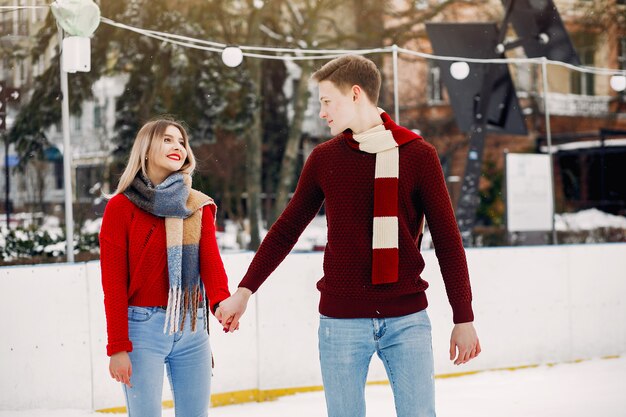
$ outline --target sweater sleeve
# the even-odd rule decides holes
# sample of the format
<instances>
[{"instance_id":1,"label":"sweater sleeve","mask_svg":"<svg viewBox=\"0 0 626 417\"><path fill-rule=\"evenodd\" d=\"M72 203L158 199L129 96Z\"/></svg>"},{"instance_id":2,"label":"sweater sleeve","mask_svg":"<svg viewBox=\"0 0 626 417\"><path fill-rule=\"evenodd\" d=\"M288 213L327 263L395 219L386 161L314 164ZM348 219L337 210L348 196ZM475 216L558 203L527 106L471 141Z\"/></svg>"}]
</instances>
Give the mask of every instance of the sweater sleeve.
<instances>
[{"instance_id":1,"label":"sweater sleeve","mask_svg":"<svg viewBox=\"0 0 626 417\"><path fill-rule=\"evenodd\" d=\"M216 304L222 301L230 296L227 277L218 247L216 238L215 217L215 211L216 209L214 205L208 205L203 208L202 223L202 228L199 251L200 253L200 274L208 297L210 309L214 313L214 308Z\"/></svg>"},{"instance_id":2,"label":"sweater sleeve","mask_svg":"<svg viewBox=\"0 0 626 417\"><path fill-rule=\"evenodd\" d=\"M270 229L253 259L244 277L238 286L250 289L254 294L268 277L280 264L289 253L304 230L318 212L324 200L324 196L316 176L317 149L315 149L308 158L304 166L294 194L286 208Z\"/></svg>"},{"instance_id":3,"label":"sweater sleeve","mask_svg":"<svg viewBox=\"0 0 626 417\"><path fill-rule=\"evenodd\" d=\"M108 202L104 212L100 234L100 255L101 273L107 329L107 352L109 356L122 351L132 351L132 345L128 333L128 287L129 277L128 254L128 231L133 208L124 204L125 197L120 195L113 198Z\"/></svg>"},{"instance_id":4,"label":"sweater sleeve","mask_svg":"<svg viewBox=\"0 0 626 417\"><path fill-rule=\"evenodd\" d=\"M472 295L466 258L459 230L456 221L442 170L436 150L432 145L425 143L427 145L423 163L423 169L420 184L420 196L434 245L449 302L453 311L453 320L455 324L474 321L472 306Z\"/></svg>"}]
</instances>

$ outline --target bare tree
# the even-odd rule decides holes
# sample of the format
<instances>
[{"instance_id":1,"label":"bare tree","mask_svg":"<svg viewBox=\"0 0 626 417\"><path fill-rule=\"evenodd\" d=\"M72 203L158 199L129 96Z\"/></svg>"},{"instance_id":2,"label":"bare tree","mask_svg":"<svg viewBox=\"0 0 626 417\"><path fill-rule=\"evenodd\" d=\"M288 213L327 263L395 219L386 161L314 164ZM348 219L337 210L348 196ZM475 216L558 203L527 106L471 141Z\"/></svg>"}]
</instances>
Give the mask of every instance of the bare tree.
<instances>
[{"instance_id":1,"label":"bare tree","mask_svg":"<svg viewBox=\"0 0 626 417\"><path fill-rule=\"evenodd\" d=\"M329 0L302 0L300 1L284 1L281 8L281 15L286 17L275 26L280 29L280 33L266 25L261 28L277 43L294 48L323 48L336 42L346 36L335 26L336 20L337 2ZM309 80L314 68L315 63L311 60L299 60L294 62L299 68L301 74L294 80L292 95L293 115L288 129L288 133L280 166L280 170L273 213L270 217L270 224L276 219L285 208L289 200L289 195L294 186L297 161L302 135L302 127L310 95L309 90Z\"/></svg>"},{"instance_id":2,"label":"bare tree","mask_svg":"<svg viewBox=\"0 0 626 417\"><path fill-rule=\"evenodd\" d=\"M287 17L284 21L293 23L283 25L280 33L272 32L270 38L290 47L313 46L319 48L371 48L387 46L394 43L402 45L414 39L425 37L423 23L443 13L450 13L454 6L473 6L485 4L490 0L445 1L434 2L432 6L425 8L418 7L416 1L409 1L397 7L397 2L376 0L354 0L352 4L338 8L337 2L321 0L284 1L281 16ZM302 124L309 97L308 80L314 68L314 62L308 61L297 61L302 73L295 83L293 104L294 109L284 153L282 159L272 222L284 210L294 185L296 162L302 134ZM382 68L384 63L382 54L369 56ZM385 101L384 91L380 98Z\"/></svg>"}]
</instances>

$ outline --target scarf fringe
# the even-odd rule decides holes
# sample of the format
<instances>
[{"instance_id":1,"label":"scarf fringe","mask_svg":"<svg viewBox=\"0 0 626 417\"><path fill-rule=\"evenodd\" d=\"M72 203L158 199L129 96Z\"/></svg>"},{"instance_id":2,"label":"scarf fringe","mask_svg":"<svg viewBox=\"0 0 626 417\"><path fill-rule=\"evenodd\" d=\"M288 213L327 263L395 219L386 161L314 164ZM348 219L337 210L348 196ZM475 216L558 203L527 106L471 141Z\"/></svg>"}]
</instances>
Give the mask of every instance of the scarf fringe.
<instances>
[{"instance_id":1,"label":"scarf fringe","mask_svg":"<svg viewBox=\"0 0 626 417\"><path fill-rule=\"evenodd\" d=\"M198 309L202 308L205 319L203 329L206 330L208 323L208 309L206 299L204 295L204 286L200 284L187 291L183 291L181 287L176 287L170 288L168 298L168 304L163 332L170 335L183 330L186 322L187 313L190 313L191 327L191 331L195 332L197 329Z\"/></svg>"}]
</instances>

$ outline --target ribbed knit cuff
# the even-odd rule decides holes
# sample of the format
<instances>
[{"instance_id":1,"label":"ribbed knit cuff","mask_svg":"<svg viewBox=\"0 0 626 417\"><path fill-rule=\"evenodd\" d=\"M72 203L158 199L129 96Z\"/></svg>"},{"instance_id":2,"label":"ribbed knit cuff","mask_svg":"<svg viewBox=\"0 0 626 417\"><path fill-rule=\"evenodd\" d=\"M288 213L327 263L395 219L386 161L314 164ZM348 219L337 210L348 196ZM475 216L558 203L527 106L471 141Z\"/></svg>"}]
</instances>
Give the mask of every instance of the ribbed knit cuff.
<instances>
[{"instance_id":1,"label":"ribbed knit cuff","mask_svg":"<svg viewBox=\"0 0 626 417\"><path fill-rule=\"evenodd\" d=\"M219 304L224 300L220 300L222 301L219 301L213 304L213 306L211 308L211 312L212 312L214 316L216 312L216 311L219 306Z\"/></svg>"},{"instance_id":2,"label":"ribbed knit cuff","mask_svg":"<svg viewBox=\"0 0 626 417\"><path fill-rule=\"evenodd\" d=\"M250 285L252 284L251 280L246 277L248 276L244 276L244 277L237 287L241 288L242 287L248 289L254 294L258 289L260 285Z\"/></svg>"},{"instance_id":3,"label":"ribbed knit cuff","mask_svg":"<svg viewBox=\"0 0 626 417\"><path fill-rule=\"evenodd\" d=\"M454 324L464 323L469 322L474 322L474 316L471 304L471 302L466 302L468 303L464 303L452 305L453 313L453 320Z\"/></svg>"},{"instance_id":4,"label":"ribbed knit cuff","mask_svg":"<svg viewBox=\"0 0 626 417\"><path fill-rule=\"evenodd\" d=\"M124 351L129 352L133 351L132 343L129 339L128 341L109 343L106 348L107 350L107 356L111 356L116 353Z\"/></svg>"}]
</instances>

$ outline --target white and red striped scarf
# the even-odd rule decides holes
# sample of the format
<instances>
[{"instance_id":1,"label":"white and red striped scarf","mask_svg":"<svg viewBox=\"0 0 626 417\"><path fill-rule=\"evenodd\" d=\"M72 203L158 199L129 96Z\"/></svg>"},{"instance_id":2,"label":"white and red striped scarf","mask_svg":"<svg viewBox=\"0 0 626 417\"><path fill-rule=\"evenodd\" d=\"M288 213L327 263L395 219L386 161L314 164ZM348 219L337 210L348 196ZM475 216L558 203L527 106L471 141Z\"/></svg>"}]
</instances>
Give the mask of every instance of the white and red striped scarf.
<instances>
[{"instance_id":1,"label":"white and red striped scarf","mask_svg":"<svg viewBox=\"0 0 626 417\"><path fill-rule=\"evenodd\" d=\"M372 283L376 285L397 282L398 278L399 255L398 240L398 192L399 170L399 147L413 140L422 139L419 135L398 125L380 108L382 123L360 134L354 134L349 130L343 133L349 138L348 142L351 146L364 152L376 154L374 190L373 232Z\"/></svg>"}]
</instances>

